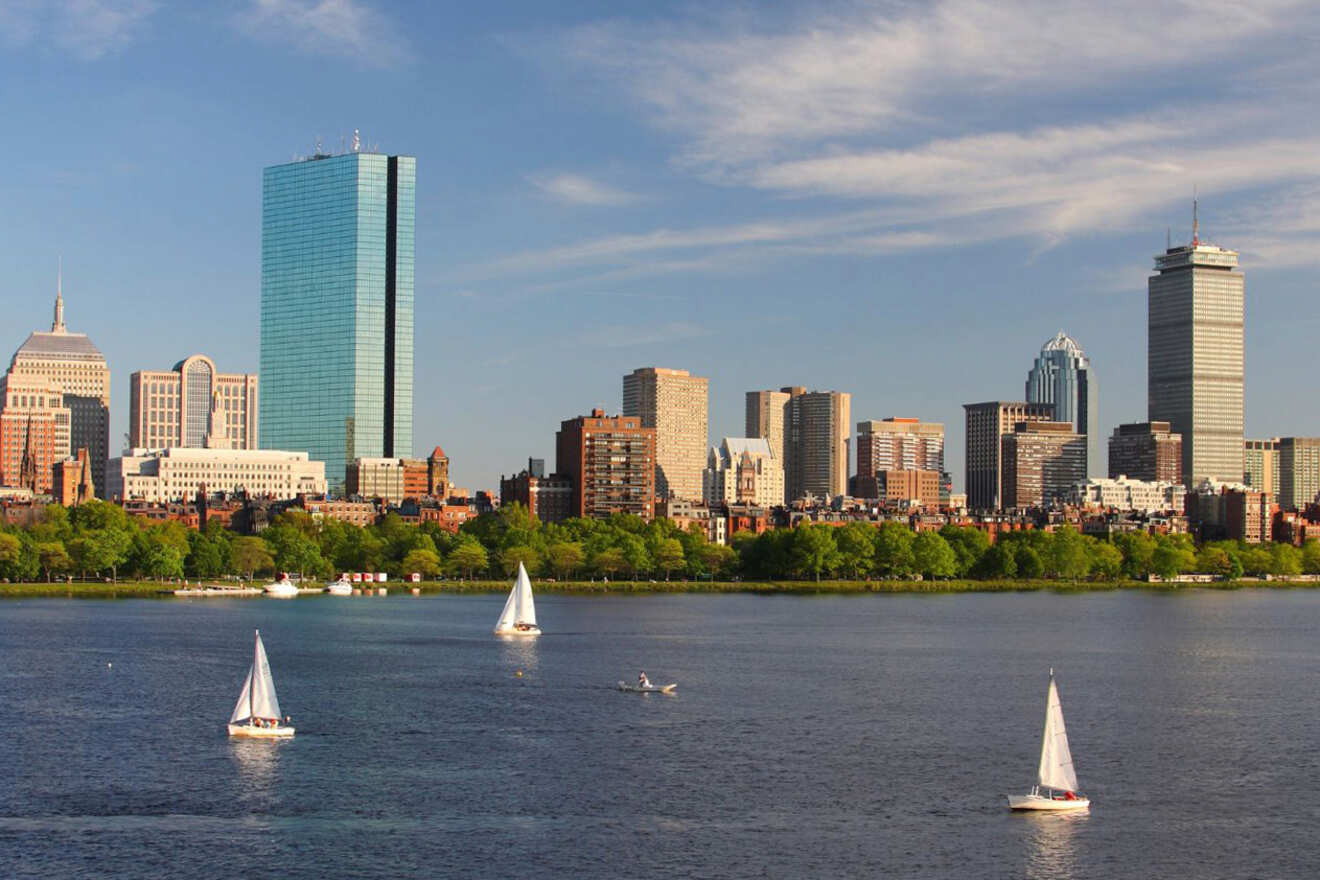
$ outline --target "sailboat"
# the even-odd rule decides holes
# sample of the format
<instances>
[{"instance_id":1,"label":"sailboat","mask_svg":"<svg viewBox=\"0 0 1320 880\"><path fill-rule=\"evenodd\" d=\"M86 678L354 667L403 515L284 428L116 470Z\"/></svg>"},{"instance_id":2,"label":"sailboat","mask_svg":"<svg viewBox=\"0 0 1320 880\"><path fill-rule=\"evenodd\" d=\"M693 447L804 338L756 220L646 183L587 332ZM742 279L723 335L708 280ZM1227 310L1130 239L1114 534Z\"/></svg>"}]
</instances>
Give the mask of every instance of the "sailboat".
<instances>
[{"instance_id":1,"label":"sailboat","mask_svg":"<svg viewBox=\"0 0 1320 880\"><path fill-rule=\"evenodd\" d=\"M516 581L512 588L494 631L498 635L536 636L542 633L537 624L533 595L529 578L522 562L520 562Z\"/></svg>"},{"instance_id":2,"label":"sailboat","mask_svg":"<svg viewBox=\"0 0 1320 880\"><path fill-rule=\"evenodd\" d=\"M1007 796L1010 808L1014 810L1077 810L1090 808L1090 799L1076 794L1078 784L1071 757L1057 686L1051 668L1047 696L1047 706L1038 773L1038 783L1027 795Z\"/></svg>"},{"instance_id":3,"label":"sailboat","mask_svg":"<svg viewBox=\"0 0 1320 880\"><path fill-rule=\"evenodd\" d=\"M266 653L258 629L255 633L255 642L253 662L228 725L229 736L265 738L293 737L295 727L284 725Z\"/></svg>"}]
</instances>

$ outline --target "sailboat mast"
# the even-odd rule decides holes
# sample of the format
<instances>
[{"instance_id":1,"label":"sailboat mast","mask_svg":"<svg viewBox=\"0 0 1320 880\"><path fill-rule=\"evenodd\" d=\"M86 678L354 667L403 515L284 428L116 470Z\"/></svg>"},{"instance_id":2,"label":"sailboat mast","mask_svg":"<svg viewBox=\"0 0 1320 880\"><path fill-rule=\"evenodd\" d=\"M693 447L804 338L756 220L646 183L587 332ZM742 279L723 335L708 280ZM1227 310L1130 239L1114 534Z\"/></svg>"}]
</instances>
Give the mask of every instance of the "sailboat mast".
<instances>
[{"instance_id":1,"label":"sailboat mast","mask_svg":"<svg viewBox=\"0 0 1320 880\"><path fill-rule=\"evenodd\" d=\"M258 652L260 642L259 635L259 630L254 630L254 657L252 666L250 671L248 692L249 698L249 724L252 724L252 716L254 712L254 695L259 653Z\"/></svg>"}]
</instances>

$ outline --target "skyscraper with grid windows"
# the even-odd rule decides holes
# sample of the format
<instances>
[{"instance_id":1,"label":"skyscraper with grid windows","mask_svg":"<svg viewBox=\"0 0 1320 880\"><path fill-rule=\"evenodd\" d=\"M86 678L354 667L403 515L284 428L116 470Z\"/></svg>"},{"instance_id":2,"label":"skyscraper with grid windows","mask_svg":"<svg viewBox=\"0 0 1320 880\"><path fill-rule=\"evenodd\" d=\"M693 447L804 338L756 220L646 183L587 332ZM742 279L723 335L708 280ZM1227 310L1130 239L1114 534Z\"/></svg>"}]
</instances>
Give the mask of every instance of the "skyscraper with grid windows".
<instances>
[{"instance_id":1,"label":"skyscraper with grid windows","mask_svg":"<svg viewBox=\"0 0 1320 880\"><path fill-rule=\"evenodd\" d=\"M305 451L326 464L326 479L332 488L342 487L347 464L360 457L411 457L413 444L413 349L415 158L356 151L337 155L318 155L263 170L262 288L260 347L260 447Z\"/></svg>"},{"instance_id":2,"label":"skyscraper with grid windows","mask_svg":"<svg viewBox=\"0 0 1320 880\"><path fill-rule=\"evenodd\" d=\"M1236 252L1201 242L1195 222L1191 245L1170 248L1154 258L1157 273L1148 279L1148 416L1151 421L1168 421L1172 431L1182 435L1182 473L1185 484L1192 488L1207 478L1225 482L1241 483L1244 471L1244 283Z\"/></svg>"}]
</instances>

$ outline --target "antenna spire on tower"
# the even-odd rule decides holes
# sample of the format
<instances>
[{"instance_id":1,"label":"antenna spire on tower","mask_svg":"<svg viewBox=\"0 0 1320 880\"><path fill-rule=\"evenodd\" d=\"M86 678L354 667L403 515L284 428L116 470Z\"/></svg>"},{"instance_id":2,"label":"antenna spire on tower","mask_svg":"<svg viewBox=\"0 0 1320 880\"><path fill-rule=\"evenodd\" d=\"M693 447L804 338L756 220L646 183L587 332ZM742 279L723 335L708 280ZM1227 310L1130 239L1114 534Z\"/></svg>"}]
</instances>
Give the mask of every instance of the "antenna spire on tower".
<instances>
[{"instance_id":1,"label":"antenna spire on tower","mask_svg":"<svg viewBox=\"0 0 1320 880\"><path fill-rule=\"evenodd\" d=\"M64 307L62 297L62 255L59 259L57 274L57 295L55 304L54 317L52 328L52 333L63 333L67 331L64 322Z\"/></svg>"},{"instance_id":2,"label":"antenna spire on tower","mask_svg":"<svg viewBox=\"0 0 1320 880\"><path fill-rule=\"evenodd\" d=\"M1195 247L1199 246L1199 231L1198 208L1197 190L1194 184L1193 205L1193 231L1192 246Z\"/></svg>"}]
</instances>

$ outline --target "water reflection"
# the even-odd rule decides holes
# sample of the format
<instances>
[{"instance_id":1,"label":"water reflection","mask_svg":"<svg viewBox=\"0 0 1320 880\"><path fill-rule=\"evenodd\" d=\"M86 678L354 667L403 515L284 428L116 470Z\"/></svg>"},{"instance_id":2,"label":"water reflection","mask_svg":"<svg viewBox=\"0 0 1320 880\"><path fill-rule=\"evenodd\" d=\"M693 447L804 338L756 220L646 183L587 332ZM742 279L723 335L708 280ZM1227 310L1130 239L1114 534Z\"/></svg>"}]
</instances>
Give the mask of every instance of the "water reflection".
<instances>
[{"instance_id":1,"label":"water reflection","mask_svg":"<svg viewBox=\"0 0 1320 880\"><path fill-rule=\"evenodd\" d=\"M520 671L526 674L536 672L538 665L537 638L517 637L499 637L501 659L510 670L512 674L516 674Z\"/></svg>"},{"instance_id":2,"label":"water reflection","mask_svg":"<svg viewBox=\"0 0 1320 880\"><path fill-rule=\"evenodd\" d=\"M1028 850L1026 856L1025 876L1030 880L1054 880L1076 876L1078 867L1077 860L1077 836L1089 816L1089 812L1057 813L1040 812L1029 814L1023 817L1031 826L1028 832Z\"/></svg>"},{"instance_id":3,"label":"water reflection","mask_svg":"<svg viewBox=\"0 0 1320 880\"><path fill-rule=\"evenodd\" d=\"M241 797L258 801L269 799L275 792L280 751L287 742L244 738L231 738L229 743L230 753L238 769L238 789Z\"/></svg>"}]
</instances>

